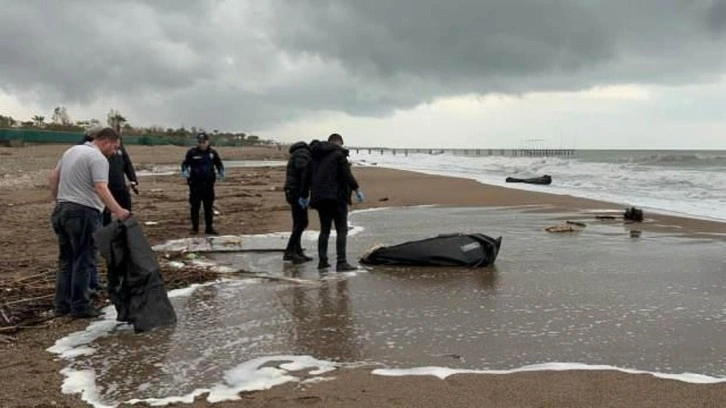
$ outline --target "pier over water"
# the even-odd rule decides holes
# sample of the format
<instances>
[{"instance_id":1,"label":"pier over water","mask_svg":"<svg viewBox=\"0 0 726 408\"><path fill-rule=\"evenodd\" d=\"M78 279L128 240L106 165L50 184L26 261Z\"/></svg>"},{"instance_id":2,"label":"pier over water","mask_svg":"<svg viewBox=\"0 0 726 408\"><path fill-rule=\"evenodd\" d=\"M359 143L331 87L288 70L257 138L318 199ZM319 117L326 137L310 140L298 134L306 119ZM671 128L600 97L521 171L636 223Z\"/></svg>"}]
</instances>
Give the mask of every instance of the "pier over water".
<instances>
[{"instance_id":1,"label":"pier over water","mask_svg":"<svg viewBox=\"0 0 726 408\"><path fill-rule=\"evenodd\" d=\"M416 148L399 148L377 147L348 147L349 151L357 153L380 154L404 155L415 154L423 154L438 155L446 153L455 155L476 156L497 156L520 157L558 157L563 156L568 157L576 155L576 149L533 149L529 148L519 149L462 149L464 148L450 149Z\"/></svg>"}]
</instances>

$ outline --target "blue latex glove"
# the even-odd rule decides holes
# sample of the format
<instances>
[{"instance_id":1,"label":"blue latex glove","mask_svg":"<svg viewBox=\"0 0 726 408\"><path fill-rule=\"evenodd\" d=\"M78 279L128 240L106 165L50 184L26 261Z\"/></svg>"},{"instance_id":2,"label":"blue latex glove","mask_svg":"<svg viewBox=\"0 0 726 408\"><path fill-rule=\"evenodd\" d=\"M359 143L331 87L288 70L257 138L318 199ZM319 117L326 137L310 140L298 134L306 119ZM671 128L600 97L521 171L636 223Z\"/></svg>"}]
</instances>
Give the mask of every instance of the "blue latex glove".
<instances>
[{"instance_id":1,"label":"blue latex glove","mask_svg":"<svg viewBox=\"0 0 726 408\"><path fill-rule=\"evenodd\" d=\"M224 181L225 177L225 173L224 169L223 169L219 171L218 174L220 181Z\"/></svg>"},{"instance_id":2,"label":"blue latex glove","mask_svg":"<svg viewBox=\"0 0 726 408\"><path fill-rule=\"evenodd\" d=\"M358 202L361 203L365 200L365 197L362 191L356 191L356 197Z\"/></svg>"},{"instance_id":3,"label":"blue latex glove","mask_svg":"<svg viewBox=\"0 0 726 408\"><path fill-rule=\"evenodd\" d=\"M303 208L307 208L309 204L309 198L300 197L298 200L298 204Z\"/></svg>"},{"instance_id":4,"label":"blue latex glove","mask_svg":"<svg viewBox=\"0 0 726 408\"><path fill-rule=\"evenodd\" d=\"M183 169L181 173L181 174L185 179L189 179L190 178L190 174L188 169Z\"/></svg>"}]
</instances>

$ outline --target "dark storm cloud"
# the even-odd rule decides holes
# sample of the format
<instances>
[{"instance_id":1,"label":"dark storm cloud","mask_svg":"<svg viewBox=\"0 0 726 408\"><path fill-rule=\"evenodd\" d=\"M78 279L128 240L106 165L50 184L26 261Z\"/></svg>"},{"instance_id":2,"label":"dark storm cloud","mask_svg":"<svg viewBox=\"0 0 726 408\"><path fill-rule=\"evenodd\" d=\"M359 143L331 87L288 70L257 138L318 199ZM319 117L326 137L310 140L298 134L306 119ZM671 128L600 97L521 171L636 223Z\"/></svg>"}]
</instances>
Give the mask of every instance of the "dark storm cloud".
<instances>
[{"instance_id":1,"label":"dark storm cloud","mask_svg":"<svg viewBox=\"0 0 726 408\"><path fill-rule=\"evenodd\" d=\"M488 91L487 87L527 91L542 87L547 88L589 85L596 81L618 82L639 81L688 83L695 77L720 74L724 65L723 43L713 40L705 30L714 6L711 1L693 2L671 1L537 1L525 0L487 1L465 0L446 2L435 0L369 0L303 1L292 4L277 0L278 10L288 8L287 14L277 13L271 25L278 28L272 33L282 48L318 54L343 63L349 71L371 78L385 77L395 74L424 77L434 81L452 81L460 86L474 85L472 90Z\"/></svg>"},{"instance_id":2,"label":"dark storm cloud","mask_svg":"<svg viewBox=\"0 0 726 408\"><path fill-rule=\"evenodd\" d=\"M4 0L0 2L0 88L9 93L38 95L47 107L60 103L103 104L112 96L133 108L126 115L144 122L253 128L285 121L315 110L335 110L357 115L385 115L393 109L409 107L440 96L473 93L575 90L603 84L638 83L679 85L712 80L722 74L726 60L723 32L726 27L725 1L625 0L594 1L480 0L365 0L357 0L153 1L70 0L56 3L36 0Z\"/></svg>"}]
</instances>

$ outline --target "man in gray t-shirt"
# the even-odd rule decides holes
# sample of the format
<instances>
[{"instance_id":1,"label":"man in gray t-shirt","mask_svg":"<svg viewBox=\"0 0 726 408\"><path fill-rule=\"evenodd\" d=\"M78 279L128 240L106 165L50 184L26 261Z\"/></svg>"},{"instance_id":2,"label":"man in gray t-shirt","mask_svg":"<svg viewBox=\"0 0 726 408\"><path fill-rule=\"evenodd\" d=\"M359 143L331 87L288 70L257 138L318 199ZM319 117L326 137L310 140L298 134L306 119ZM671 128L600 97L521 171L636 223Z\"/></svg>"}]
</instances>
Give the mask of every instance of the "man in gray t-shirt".
<instances>
[{"instance_id":1,"label":"man in gray t-shirt","mask_svg":"<svg viewBox=\"0 0 726 408\"><path fill-rule=\"evenodd\" d=\"M94 257L93 234L100 225L100 215L105 207L120 220L129 217L129 211L123 208L116 202L108 188L108 157L118 149L119 136L112 128L103 128L92 142L74 146L67 150L51 173L50 186L56 205L51 218L54 231L58 237L59 249L59 270L56 278L55 311L57 315L70 314L75 317L97 317L100 313L91 307L89 295L89 274L94 265Z\"/></svg>"}]
</instances>

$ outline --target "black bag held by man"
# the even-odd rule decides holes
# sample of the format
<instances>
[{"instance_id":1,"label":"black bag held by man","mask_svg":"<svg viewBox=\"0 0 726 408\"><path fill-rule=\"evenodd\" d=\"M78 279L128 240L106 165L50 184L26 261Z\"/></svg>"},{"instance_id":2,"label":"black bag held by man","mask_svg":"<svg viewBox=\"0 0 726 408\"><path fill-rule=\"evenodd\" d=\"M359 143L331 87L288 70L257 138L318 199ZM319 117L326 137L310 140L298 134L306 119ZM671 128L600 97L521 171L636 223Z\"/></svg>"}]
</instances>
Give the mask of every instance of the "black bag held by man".
<instances>
[{"instance_id":1,"label":"black bag held by man","mask_svg":"<svg viewBox=\"0 0 726 408\"><path fill-rule=\"evenodd\" d=\"M108 288L109 296L118 313L117 320L131 324L136 332L143 332L159 326L172 325L176 323L176 315L165 288L155 254L136 219L130 217L124 221L116 221L97 231L94 235L96 246L107 263L108 269Z\"/></svg>"},{"instance_id":2,"label":"black bag held by man","mask_svg":"<svg viewBox=\"0 0 726 408\"><path fill-rule=\"evenodd\" d=\"M382 246L374 247L366 253L359 262L370 265L432 266L453 266L484 267L494 264L501 245L501 237L494 238L481 234L446 234L421 240L407 242L393 246Z\"/></svg>"}]
</instances>

